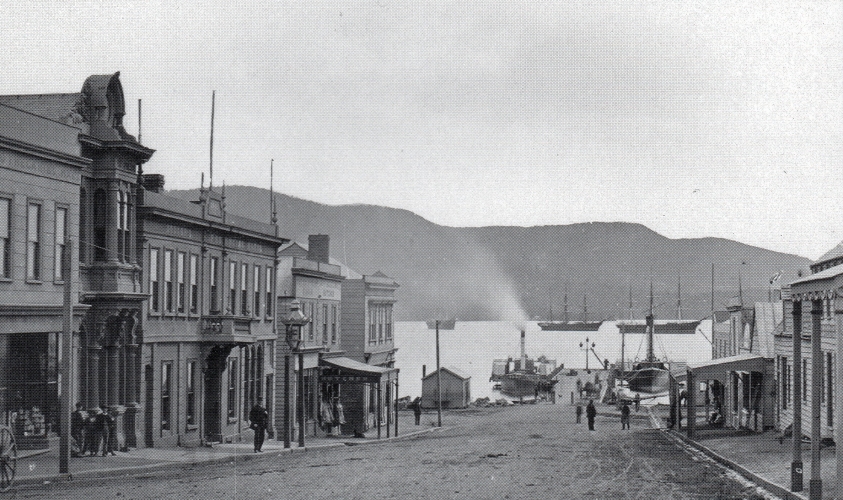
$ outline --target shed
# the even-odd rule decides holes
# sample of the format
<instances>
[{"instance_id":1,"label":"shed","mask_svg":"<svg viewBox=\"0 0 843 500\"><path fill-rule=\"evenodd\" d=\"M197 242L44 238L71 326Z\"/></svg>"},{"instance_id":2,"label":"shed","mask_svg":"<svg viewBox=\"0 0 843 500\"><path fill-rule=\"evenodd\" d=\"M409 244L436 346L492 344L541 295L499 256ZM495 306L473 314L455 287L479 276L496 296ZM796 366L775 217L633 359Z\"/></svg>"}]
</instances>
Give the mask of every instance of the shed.
<instances>
[{"instance_id":1,"label":"shed","mask_svg":"<svg viewBox=\"0 0 843 500\"><path fill-rule=\"evenodd\" d=\"M443 408L464 408L468 406L471 400L470 385L471 376L454 367L441 367L441 395ZM434 371L422 378L422 408L437 408L437 371Z\"/></svg>"}]
</instances>

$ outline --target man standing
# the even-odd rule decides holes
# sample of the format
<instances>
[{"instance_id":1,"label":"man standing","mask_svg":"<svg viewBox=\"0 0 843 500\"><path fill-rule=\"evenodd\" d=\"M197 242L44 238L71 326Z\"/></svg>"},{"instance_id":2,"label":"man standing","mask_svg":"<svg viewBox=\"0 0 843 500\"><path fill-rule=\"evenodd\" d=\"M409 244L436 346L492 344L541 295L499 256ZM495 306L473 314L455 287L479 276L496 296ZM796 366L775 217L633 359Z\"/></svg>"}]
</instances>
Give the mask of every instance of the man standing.
<instances>
[{"instance_id":1,"label":"man standing","mask_svg":"<svg viewBox=\"0 0 843 500\"><path fill-rule=\"evenodd\" d=\"M84 441L84 432L85 420L87 416L85 412L82 409L82 402L77 402L75 406L75 410L71 415L71 436L75 443L73 447L73 456L78 456L83 453Z\"/></svg>"},{"instance_id":2,"label":"man standing","mask_svg":"<svg viewBox=\"0 0 843 500\"><path fill-rule=\"evenodd\" d=\"M583 411L581 403L578 401L576 405L576 411L575 409L576 417L576 422L577 424L581 423L581 418Z\"/></svg>"},{"instance_id":3,"label":"man standing","mask_svg":"<svg viewBox=\"0 0 843 500\"><path fill-rule=\"evenodd\" d=\"M258 396L257 403L252 408L249 413L250 427L254 432L254 452L258 453L262 451L262 445L264 441L266 431L268 424L268 411L262 406L263 398Z\"/></svg>"},{"instance_id":4,"label":"man standing","mask_svg":"<svg viewBox=\"0 0 843 500\"><path fill-rule=\"evenodd\" d=\"M415 420L415 425L418 426L420 425L420 418L422 413L421 402L421 397L417 397L413 402L411 402L409 406L413 409Z\"/></svg>"},{"instance_id":5,"label":"man standing","mask_svg":"<svg viewBox=\"0 0 843 500\"><path fill-rule=\"evenodd\" d=\"M634 400L635 406L635 411L638 412L639 412L640 408L640 403L641 401L640 394L636 392Z\"/></svg>"},{"instance_id":6,"label":"man standing","mask_svg":"<svg viewBox=\"0 0 843 500\"><path fill-rule=\"evenodd\" d=\"M628 401L624 401L621 408L621 416L622 430L626 429L627 431L630 427L630 407Z\"/></svg>"},{"instance_id":7,"label":"man standing","mask_svg":"<svg viewBox=\"0 0 843 500\"><path fill-rule=\"evenodd\" d=\"M594 431L594 423L597 413L592 398L589 402L586 408L586 414L588 425L590 431Z\"/></svg>"}]
</instances>

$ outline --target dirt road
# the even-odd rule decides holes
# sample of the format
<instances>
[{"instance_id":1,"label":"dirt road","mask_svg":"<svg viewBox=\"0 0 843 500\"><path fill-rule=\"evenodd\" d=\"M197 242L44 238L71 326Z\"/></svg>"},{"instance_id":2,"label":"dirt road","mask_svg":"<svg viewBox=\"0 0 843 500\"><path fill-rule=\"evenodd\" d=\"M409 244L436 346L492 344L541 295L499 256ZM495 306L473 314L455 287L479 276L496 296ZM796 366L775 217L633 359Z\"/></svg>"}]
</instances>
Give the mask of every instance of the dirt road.
<instances>
[{"instance_id":1,"label":"dirt road","mask_svg":"<svg viewBox=\"0 0 843 500\"><path fill-rule=\"evenodd\" d=\"M114 479L57 484L18 490L14 498L86 498L90 499L193 498L306 498L310 499L475 498L487 499L556 498L586 499L763 498L753 486L736 481L731 473L695 454L686 451L649 426L645 419L633 419L632 430L622 431L618 417L598 416L595 432L589 432L585 424L575 424L571 406L547 404L446 412L443 423L446 428L416 438L369 445L343 447L289 454L246 463L199 467ZM425 424L435 420L435 415L425 415Z\"/></svg>"}]
</instances>

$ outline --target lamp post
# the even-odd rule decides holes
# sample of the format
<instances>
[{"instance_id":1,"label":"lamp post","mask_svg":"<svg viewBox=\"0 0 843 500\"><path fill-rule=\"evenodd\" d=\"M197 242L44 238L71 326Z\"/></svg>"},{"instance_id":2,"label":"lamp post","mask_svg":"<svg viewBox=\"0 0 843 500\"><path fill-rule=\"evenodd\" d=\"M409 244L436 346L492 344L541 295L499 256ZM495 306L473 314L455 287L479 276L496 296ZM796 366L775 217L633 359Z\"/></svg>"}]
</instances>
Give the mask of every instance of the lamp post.
<instances>
[{"instance_id":1,"label":"lamp post","mask_svg":"<svg viewBox=\"0 0 843 500\"><path fill-rule=\"evenodd\" d=\"M592 350L596 345L593 341L589 346L589 339L588 336L585 340L585 343L579 343L580 348L585 350L586 372L590 373L588 361L589 357L589 350Z\"/></svg>"},{"instance_id":2,"label":"lamp post","mask_svg":"<svg viewBox=\"0 0 843 500\"><path fill-rule=\"evenodd\" d=\"M285 326L285 339L290 349L292 354L298 354L299 375L298 380L298 395L299 447L304 447L304 415L303 394L304 390L303 377L303 354L301 350L301 345L303 341L302 328L312 320L300 311L300 304L298 300L294 300L290 305L290 313L281 321ZM290 380L291 376L290 363L290 354L285 354L285 407L284 448L291 448Z\"/></svg>"}]
</instances>

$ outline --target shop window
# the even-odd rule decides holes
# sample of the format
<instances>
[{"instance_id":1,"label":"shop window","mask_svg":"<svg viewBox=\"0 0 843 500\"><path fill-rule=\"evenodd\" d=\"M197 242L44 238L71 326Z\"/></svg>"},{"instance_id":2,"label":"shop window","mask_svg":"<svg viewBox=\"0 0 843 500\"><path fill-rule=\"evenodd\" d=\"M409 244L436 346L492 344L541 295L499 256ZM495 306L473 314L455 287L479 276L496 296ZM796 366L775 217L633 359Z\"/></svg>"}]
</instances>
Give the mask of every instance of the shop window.
<instances>
[{"instance_id":1,"label":"shop window","mask_svg":"<svg viewBox=\"0 0 843 500\"><path fill-rule=\"evenodd\" d=\"M172 361L162 362L161 379L161 431L167 431L171 430L172 420L171 422L172 412Z\"/></svg>"},{"instance_id":2,"label":"shop window","mask_svg":"<svg viewBox=\"0 0 843 500\"><path fill-rule=\"evenodd\" d=\"M196 370L197 362L194 360L188 360L186 363L186 377L185 381L186 393L186 424L189 426L193 426L197 425L196 412L197 407L196 388Z\"/></svg>"},{"instance_id":3,"label":"shop window","mask_svg":"<svg viewBox=\"0 0 843 500\"><path fill-rule=\"evenodd\" d=\"M236 420L237 416L236 410L237 408L236 394L237 384L237 360L231 357L228 361L228 383L227 392L228 398L227 402L228 406L227 412L227 416L230 423Z\"/></svg>"}]
</instances>

